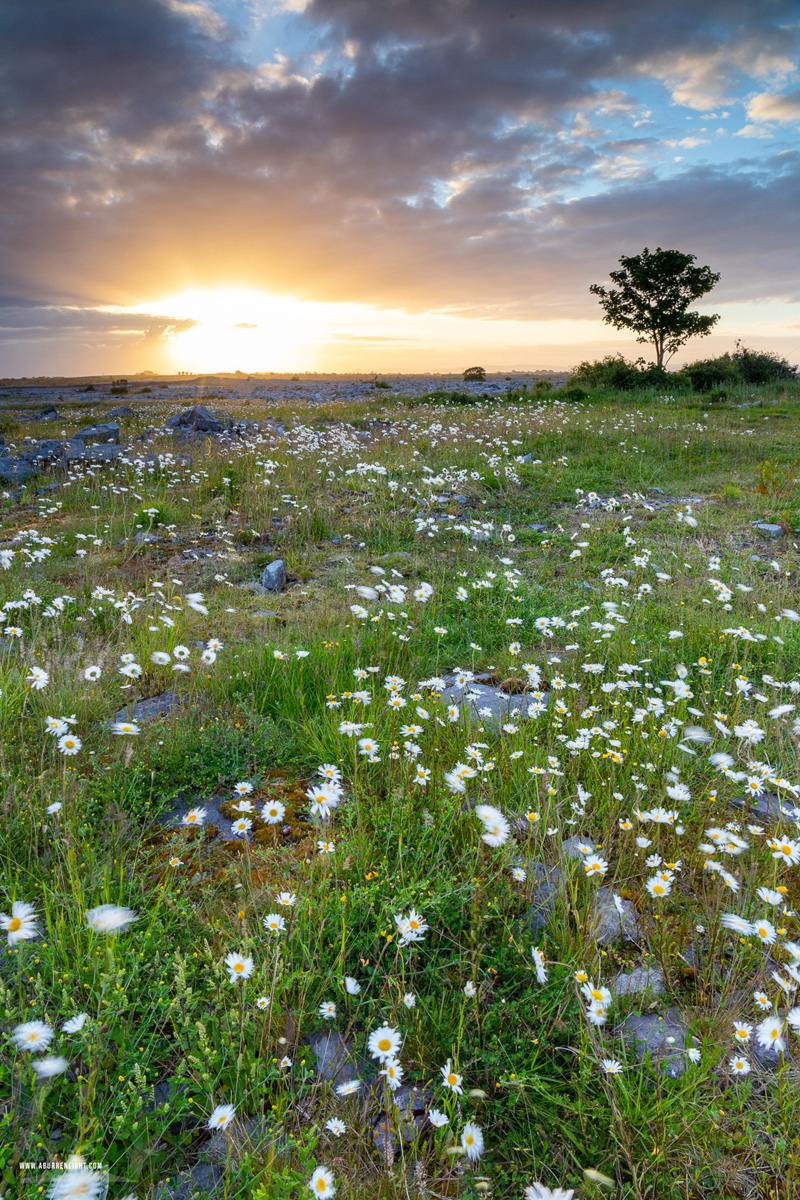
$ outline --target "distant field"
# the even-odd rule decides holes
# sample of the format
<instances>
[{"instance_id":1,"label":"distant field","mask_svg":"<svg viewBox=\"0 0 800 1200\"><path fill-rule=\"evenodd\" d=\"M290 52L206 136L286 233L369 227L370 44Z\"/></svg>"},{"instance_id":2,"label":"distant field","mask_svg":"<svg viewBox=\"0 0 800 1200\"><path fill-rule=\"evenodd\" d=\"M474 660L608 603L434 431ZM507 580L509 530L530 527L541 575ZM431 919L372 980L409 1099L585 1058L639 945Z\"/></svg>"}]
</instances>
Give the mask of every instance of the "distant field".
<instances>
[{"instance_id":1,"label":"distant field","mask_svg":"<svg viewBox=\"0 0 800 1200\"><path fill-rule=\"evenodd\" d=\"M8 456L30 453L38 439L66 440L119 405L122 454L107 466L80 458L0 486L2 792L0 1001L6 1039L0 1069L0 1192L32 1198L82 1178L87 1190L51 1194L176 1199L190 1194L280 1200L316 1194L350 1200L403 1197L610 1197L628 1200L787 1200L800 1194L800 775L800 385L739 389L724 397L596 394L574 403L499 376L468 390L458 379L388 377L389 389L358 380L129 384L127 394L2 390L0 418ZM196 402L221 415L228 435L160 432L165 420ZM279 592L259 582L276 559L287 573ZM83 1174L25 1166L84 1159ZM52 402L59 419L41 424L21 419Z\"/></svg>"}]
</instances>

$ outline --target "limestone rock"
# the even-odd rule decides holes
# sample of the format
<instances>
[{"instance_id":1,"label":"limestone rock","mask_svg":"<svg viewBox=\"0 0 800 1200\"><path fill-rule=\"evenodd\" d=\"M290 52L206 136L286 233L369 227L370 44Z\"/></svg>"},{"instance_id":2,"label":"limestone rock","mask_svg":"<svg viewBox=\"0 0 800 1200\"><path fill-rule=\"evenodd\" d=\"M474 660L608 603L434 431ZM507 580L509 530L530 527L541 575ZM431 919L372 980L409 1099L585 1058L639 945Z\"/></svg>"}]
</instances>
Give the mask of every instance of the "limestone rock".
<instances>
[{"instance_id":1,"label":"limestone rock","mask_svg":"<svg viewBox=\"0 0 800 1200\"><path fill-rule=\"evenodd\" d=\"M113 422L100 423L77 430L72 436L72 440L79 440L86 444L112 444L119 445L120 439L120 432L118 422Z\"/></svg>"},{"instance_id":2,"label":"limestone rock","mask_svg":"<svg viewBox=\"0 0 800 1200\"><path fill-rule=\"evenodd\" d=\"M640 943L642 932L637 912L632 902L623 898L620 902L621 913L614 900L614 894L611 888L602 887L597 890L591 918L591 929L594 940L601 946L620 942L627 943Z\"/></svg>"},{"instance_id":3,"label":"limestone rock","mask_svg":"<svg viewBox=\"0 0 800 1200\"><path fill-rule=\"evenodd\" d=\"M630 995L647 993L656 995L661 994L665 991L663 973L660 967L648 967L644 966L636 968L628 974L622 973L618 974L611 985L611 990L615 996Z\"/></svg>"},{"instance_id":4,"label":"limestone rock","mask_svg":"<svg viewBox=\"0 0 800 1200\"><path fill-rule=\"evenodd\" d=\"M169 418L165 423L165 428L173 430L190 430L197 433L221 433L224 427L223 421L216 417L202 405L196 405L182 413Z\"/></svg>"},{"instance_id":5,"label":"limestone rock","mask_svg":"<svg viewBox=\"0 0 800 1200\"><path fill-rule=\"evenodd\" d=\"M559 892L558 884L561 878L561 871L556 867L549 868L543 863L533 862L525 864L528 878L536 881L532 889L531 905L526 914L527 931L533 938L547 925L558 904Z\"/></svg>"},{"instance_id":6,"label":"limestone rock","mask_svg":"<svg viewBox=\"0 0 800 1200\"><path fill-rule=\"evenodd\" d=\"M265 567L262 572L259 580L261 587L270 592L281 592L286 585L287 581L287 575L285 565L282 559L276 559Z\"/></svg>"},{"instance_id":7,"label":"limestone rock","mask_svg":"<svg viewBox=\"0 0 800 1200\"><path fill-rule=\"evenodd\" d=\"M629 1046L633 1048L638 1061L642 1063L649 1052L654 1066L670 1078L678 1079L686 1069L688 1060L685 1052L692 1044L678 1008L669 1008L662 1014L630 1015L613 1031Z\"/></svg>"}]
</instances>

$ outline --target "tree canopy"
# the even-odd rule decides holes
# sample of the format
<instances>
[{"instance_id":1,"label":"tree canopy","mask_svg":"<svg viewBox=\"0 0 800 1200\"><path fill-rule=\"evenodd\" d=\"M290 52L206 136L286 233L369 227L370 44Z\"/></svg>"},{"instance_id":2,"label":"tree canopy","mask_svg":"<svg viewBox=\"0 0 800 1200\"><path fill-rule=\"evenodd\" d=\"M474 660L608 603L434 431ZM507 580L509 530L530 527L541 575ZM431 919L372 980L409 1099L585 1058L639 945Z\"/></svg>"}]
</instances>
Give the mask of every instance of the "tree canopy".
<instances>
[{"instance_id":1,"label":"tree canopy","mask_svg":"<svg viewBox=\"0 0 800 1200\"><path fill-rule=\"evenodd\" d=\"M692 303L710 291L719 280L720 275L707 266L695 266L695 255L659 248L652 252L646 246L639 255L619 257L620 269L610 272L610 278L617 287L608 289L598 284L591 285L590 292L598 296L605 312L604 321L619 329L630 329L638 334L637 342L652 343L655 349L657 366L663 366L665 353L669 358L692 337L707 335L719 319L719 314L703 315L688 308Z\"/></svg>"}]
</instances>

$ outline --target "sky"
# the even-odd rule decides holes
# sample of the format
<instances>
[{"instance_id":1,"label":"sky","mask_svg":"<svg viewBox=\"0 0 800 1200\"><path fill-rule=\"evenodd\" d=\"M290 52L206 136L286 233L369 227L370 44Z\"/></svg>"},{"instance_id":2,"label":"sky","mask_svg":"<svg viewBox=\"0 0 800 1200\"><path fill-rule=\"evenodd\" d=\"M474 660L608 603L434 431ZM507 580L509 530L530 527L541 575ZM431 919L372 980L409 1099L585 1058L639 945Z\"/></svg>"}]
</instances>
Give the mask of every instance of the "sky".
<instances>
[{"instance_id":1,"label":"sky","mask_svg":"<svg viewBox=\"0 0 800 1200\"><path fill-rule=\"evenodd\" d=\"M691 253L722 276L698 308L721 316L712 336L691 342L671 365L731 349L737 339L800 362L800 3L791 0L372 0L2 0L0 18L0 376L228 370L358 372L566 369L583 359L620 351L634 358L648 350L606 324L589 284L606 283L620 256L659 246Z\"/></svg>"}]
</instances>

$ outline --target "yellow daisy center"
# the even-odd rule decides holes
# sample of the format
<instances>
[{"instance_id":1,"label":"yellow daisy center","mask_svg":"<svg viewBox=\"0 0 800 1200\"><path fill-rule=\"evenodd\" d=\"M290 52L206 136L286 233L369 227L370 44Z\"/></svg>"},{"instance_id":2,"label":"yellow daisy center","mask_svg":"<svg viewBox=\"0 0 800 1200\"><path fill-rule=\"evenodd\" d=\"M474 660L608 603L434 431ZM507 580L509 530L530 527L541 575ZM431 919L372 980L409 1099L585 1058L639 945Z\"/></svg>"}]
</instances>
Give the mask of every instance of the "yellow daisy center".
<instances>
[{"instance_id":1,"label":"yellow daisy center","mask_svg":"<svg viewBox=\"0 0 800 1200\"><path fill-rule=\"evenodd\" d=\"M13 917L10 921L9 928L8 926L10 932L14 932L20 928L22 923L20 918Z\"/></svg>"}]
</instances>

